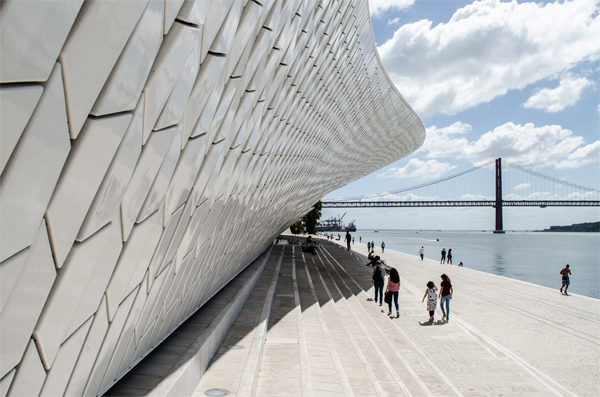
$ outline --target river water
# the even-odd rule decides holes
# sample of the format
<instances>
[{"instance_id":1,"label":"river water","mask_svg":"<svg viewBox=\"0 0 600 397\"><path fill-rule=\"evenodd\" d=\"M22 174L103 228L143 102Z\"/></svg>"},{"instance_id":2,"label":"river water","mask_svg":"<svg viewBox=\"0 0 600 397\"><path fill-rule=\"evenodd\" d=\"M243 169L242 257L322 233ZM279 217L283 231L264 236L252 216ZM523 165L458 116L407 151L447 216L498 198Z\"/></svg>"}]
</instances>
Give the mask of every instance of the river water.
<instances>
[{"instance_id":1,"label":"river water","mask_svg":"<svg viewBox=\"0 0 600 397\"><path fill-rule=\"evenodd\" d=\"M387 249L418 255L419 248L424 245L426 258L440 261L442 248L452 248L454 266L462 261L465 267L557 289L561 287L561 277L559 271L568 263L572 272L569 292L600 299L600 233L554 233L532 232L508 232L504 234L494 234L489 231L484 232L444 231L387 231L359 230L352 234L358 243L360 236L363 243L374 240L376 248L375 252L381 252L380 245L384 240Z\"/></svg>"}]
</instances>

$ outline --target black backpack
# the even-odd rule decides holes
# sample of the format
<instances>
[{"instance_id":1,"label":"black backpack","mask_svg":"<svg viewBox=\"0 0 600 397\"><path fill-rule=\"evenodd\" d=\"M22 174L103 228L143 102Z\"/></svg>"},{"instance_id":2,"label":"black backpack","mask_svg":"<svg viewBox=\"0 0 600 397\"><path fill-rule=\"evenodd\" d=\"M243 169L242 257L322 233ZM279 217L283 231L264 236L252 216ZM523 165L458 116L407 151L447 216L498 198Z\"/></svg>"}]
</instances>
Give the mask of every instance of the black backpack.
<instances>
[{"instance_id":1,"label":"black backpack","mask_svg":"<svg viewBox=\"0 0 600 397\"><path fill-rule=\"evenodd\" d=\"M375 268L375 270L373 276L374 281L383 281L384 279L382 274L383 268L380 266L379 266Z\"/></svg>"}]
</instances>

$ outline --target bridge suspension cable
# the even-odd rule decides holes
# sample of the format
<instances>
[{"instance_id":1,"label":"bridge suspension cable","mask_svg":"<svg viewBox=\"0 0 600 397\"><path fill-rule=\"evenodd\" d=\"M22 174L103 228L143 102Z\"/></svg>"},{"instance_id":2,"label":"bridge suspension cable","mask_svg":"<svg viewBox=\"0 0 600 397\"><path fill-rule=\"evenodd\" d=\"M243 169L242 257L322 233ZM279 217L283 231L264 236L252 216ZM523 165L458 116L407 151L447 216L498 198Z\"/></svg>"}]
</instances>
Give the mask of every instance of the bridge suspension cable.
<instances>
[{"instance_id":1,"label":"bridge suspension cable","mask_svg":"<svg viewBox=\"0 0 600 397\"><path fill-rule=\"evenodd\" d=\"M439 184L450 180L470 173L487 167L494 163L495 160L493 160L477 166L476 166L464 171L445 177L421 184L409 187L382 193L368 194L369 199L377 197L381 197L389 195L393 195L407 192ZM365 195L361 196L357 196L338 199L339 200L348 201L365 199Z\"/></svg>"}]
</instances>

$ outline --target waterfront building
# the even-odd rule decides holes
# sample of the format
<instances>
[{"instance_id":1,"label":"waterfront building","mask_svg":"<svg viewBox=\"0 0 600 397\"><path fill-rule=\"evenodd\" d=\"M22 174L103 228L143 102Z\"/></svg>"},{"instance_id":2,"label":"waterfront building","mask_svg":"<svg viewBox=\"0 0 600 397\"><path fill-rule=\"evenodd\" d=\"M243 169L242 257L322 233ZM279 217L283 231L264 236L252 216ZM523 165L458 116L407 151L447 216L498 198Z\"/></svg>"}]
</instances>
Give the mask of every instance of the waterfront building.
<instances>
[{"instance_id":1,"label":"waterfront building","mask_svg":"<svg viewBox=\"0 0 600 397\"><path fill-rule=\"evenodd\" d=\"M366 0L211 1L30 1L4 0L0 14L1 147L0 224L1 332L0 389L9 395L98 395L108 388L259 255L275 237L330 192L414 152L423 143L426 134L420 120L387 77L375 48Z\"/></svg>"}]
</instances>

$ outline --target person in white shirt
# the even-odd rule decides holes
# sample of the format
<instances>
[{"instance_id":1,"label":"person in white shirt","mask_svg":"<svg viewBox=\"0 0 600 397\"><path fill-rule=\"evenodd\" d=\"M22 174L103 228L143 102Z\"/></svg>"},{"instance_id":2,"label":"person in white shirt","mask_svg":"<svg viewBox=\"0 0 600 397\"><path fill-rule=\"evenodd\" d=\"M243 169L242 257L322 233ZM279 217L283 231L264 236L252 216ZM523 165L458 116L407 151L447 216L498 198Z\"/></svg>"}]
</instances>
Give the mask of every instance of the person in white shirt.
<instances>
[{"instance_id":1,"label":"person in white shirt","mask_svg":"<svg viewBox=\"0 0 600 397\"><path fill-rule=\"evenodd\" d=\"M422 261L424 258L424 249L423 245L419 251L418 251Z\"/></svg>"}]
</instances>

